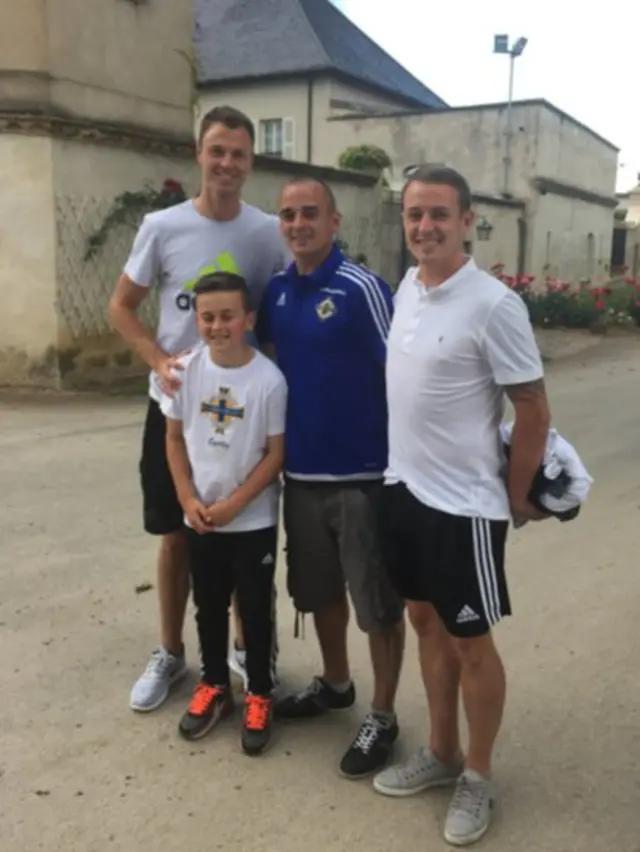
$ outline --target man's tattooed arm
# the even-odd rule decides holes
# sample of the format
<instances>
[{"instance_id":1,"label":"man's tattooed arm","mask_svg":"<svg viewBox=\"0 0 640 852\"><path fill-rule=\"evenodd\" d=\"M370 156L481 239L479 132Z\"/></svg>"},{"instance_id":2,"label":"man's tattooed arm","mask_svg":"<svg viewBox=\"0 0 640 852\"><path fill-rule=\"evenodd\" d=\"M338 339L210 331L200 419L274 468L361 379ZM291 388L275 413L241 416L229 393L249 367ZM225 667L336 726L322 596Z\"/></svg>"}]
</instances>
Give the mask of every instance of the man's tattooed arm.
<instances>
[{"instance_id":1,"label":"man's tattooed arm","mask_svg":"<svg viewBox=\"0 0 640 852\"><path fill-rule=\"evenodd\" d=\"M550 421L550 415L544 380L543 378L530 382L506 386L505 391L514 408L515 420L512 434L508 475L508 492L513 513L517 516L532 519L536 516L541 517L528 502L528 496L533 480L544 455Z\"/></svg>"}]
</instances>

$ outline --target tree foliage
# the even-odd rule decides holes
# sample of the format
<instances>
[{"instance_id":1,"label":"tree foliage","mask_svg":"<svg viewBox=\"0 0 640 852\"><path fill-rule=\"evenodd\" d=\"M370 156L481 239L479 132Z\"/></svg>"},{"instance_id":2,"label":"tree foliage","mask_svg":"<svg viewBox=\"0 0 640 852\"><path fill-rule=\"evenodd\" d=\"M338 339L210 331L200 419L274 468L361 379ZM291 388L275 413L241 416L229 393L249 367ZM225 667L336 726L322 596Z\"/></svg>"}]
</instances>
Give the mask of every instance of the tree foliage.
<instances>
[{"instance_id":1,"label":"tree foliage","mask_svg":"<svg viewBox=\"0 0 640 852\"><path fill-rule=\"evenodd\" d=\"M385 169L391 167L391 161L389 156L386 151L377 145L364 145L352 146L344 150L339 158L339 164L341 168L350 170L368 172L374 171L381 172Z\"/></svg>"}]
</instances>

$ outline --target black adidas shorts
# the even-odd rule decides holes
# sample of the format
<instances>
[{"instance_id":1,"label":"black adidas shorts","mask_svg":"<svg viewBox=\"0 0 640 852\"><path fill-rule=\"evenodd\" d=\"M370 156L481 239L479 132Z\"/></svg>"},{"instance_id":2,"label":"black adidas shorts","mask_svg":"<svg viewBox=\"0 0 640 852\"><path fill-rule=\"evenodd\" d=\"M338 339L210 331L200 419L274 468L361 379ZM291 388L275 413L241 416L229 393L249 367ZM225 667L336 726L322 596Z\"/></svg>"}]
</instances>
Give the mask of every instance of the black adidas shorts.
<instances>
[{"instance_id":1,"label":"black adidas shorts","mask_svg":"<svg viewBox=\"0 0 640 852\"><path fill-rule=\"evenodd\" d=\"M451 635L463 638L483 635L511 611L504 566L508 522L472 517L454 516L425 505L412 495L403 483L384 486L381 502L380 523L383 551L391 582L398 593L407 601L431 602Z\"/></svg>"},{"instance_id":2,"label":"black adidas shorts","mask_svg":"<svg viewBox=\"0 0 640 852\"><path fill-rule=\"evenodd\" d=\"M141 458L139 465L140 479L143 498L143 520L145 532L155 535L166 535L184 529L184 513L179 503L166 456L166 420L157 402L150 398L143 433Z\"/></svg>"}]
</instances>

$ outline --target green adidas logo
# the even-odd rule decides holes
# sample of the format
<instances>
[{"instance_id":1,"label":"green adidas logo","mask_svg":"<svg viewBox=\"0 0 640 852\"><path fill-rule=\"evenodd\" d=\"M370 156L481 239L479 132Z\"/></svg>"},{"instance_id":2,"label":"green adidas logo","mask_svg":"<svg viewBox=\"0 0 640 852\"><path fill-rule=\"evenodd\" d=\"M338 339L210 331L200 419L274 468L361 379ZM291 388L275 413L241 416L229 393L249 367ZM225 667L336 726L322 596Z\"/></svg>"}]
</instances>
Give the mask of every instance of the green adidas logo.
<instances>
[{"instance_id":1,"label":"green adidas logo","mask_svg":"<svg viewBox=\"0 0 640 852\"><path fill-rule=\"evenodd\" d=\"M215 258L215 262L200 269L195 277L183 285L181 290L176 299L176 305L180 310L187 311L192 308L193 302L192 292L199 280L205 275L217 272L225 272L233 274L241 274L235 259L233 255L229 252L223 252Z\"/></svg>"},{"instance_id":2,"label":"green adidas logo","mask_svg":"<svg viewBox=\"0 0 640 852\"><path fill-rule=\"evenodd\" d=\"M204 267L200 270L195 278L183 285L182 292L189 292L193 290L199 279L205 275L217 272L223 272L235 274L240 274L240 271L232 254L228 252L224 252L215 258L215 263Z\"/></svg>"}]
</instances>

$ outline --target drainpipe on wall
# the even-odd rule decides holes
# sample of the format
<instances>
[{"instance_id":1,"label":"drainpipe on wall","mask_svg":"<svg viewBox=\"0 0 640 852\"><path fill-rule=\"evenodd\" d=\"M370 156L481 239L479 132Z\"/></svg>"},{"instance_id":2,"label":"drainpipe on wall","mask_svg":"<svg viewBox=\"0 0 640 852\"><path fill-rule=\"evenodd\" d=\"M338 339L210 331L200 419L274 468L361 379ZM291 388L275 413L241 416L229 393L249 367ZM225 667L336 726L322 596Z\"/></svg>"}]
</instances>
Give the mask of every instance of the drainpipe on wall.
<instances>
[{"instance_id":1,"label":"drainpipe on wall","mask_svg":"<svg viewBox=\"0 0 640 852\"><path fill-rule=\"evenodd\" d=\"M307 83L307 163L312 163L313 153L313 86L314 82L312 77L309 77Z\"/></svg>"},{"instance_id":2,"label":"drainpipe on wall","mask_svg":"<svg viewBox=\"0 0 640 852\"><path fill-rule=\"evenodd\" d=\"M527 271L525 268L526 261L527 241L527 222L524 213L517 220L518 241L517 264L517 274L522 275Z\"/></svg>"}]
</instances>

